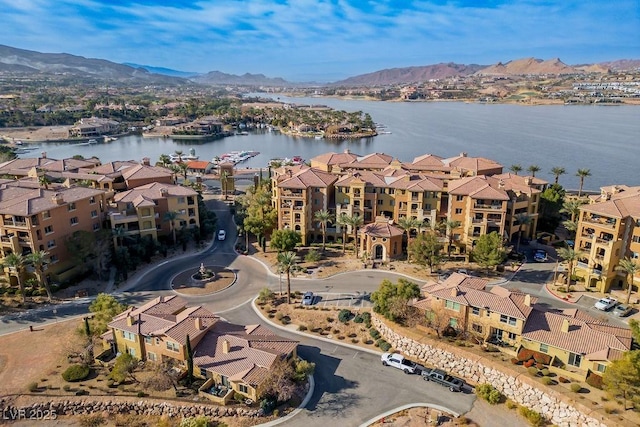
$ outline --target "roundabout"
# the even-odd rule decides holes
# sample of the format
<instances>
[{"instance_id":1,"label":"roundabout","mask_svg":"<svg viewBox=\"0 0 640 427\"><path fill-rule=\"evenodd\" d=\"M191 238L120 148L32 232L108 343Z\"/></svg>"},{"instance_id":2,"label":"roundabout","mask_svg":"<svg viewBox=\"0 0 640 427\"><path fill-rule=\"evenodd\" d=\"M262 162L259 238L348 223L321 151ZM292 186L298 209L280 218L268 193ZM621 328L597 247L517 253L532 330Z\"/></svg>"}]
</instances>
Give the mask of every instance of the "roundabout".
<instances>
[{"instance_id":1,"label":"roundabout","mask_svg":"<svg viewBox=\"0 0 640 427\"><path fill-rule=\"evenodd\" d=\"M230 269L222 266L212 265L205 265L201 263L200 267L185 270L175 275L171 281L171 289L175 292L182 295L188 296L209 295L226 289L233 285L236 281L237 277L236 273Z\"/></svg>"}]
</instances>

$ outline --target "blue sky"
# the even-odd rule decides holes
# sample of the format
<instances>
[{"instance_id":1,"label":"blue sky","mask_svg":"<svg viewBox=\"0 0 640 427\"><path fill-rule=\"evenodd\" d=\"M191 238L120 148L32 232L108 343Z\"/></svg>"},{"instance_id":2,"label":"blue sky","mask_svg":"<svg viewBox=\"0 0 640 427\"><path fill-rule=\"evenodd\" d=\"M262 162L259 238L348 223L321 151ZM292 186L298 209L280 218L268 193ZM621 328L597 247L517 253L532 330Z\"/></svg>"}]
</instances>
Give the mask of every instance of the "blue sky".
<instances>
[{"instance_id":1,"label":"blue sky","mask_svg":"<svg viewBox=\"0 0 640 427\"><path fill-rule=\"evenodd\" d=\"M476 0L380 0L255 0L247 1L225 0L176 1L156 0L0 0L0 44L42 52L61 53L198 72L219 71L235 74L260 73L293 81L331 81L388 68L433 64L443 62L489 64L527 57L547 59L558 57L569 65L620 59L640 59L640 1L636 0Z\"/></svg>"}]
</instances>

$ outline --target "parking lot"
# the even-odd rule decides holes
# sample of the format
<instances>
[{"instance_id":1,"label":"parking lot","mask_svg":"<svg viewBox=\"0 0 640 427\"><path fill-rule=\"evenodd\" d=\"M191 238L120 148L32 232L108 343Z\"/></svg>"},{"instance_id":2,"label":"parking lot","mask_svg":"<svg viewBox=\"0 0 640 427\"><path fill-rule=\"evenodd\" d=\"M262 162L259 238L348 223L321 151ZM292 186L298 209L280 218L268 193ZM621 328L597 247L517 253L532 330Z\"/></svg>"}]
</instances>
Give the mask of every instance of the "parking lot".
<instances>
[{"instance_id":1,"label":"parking lot","mask_svg":"<svg viewBox=\"0 0 640 427\"><path fill-rule=\"evenodd\" d=\"M371 308L373 305L369 299L370 293L363 292L347 293L318 292L314 292L314 297L313 306L324 307L329 308L333 307L348 308Z\"/></svg>"}]
</instances>

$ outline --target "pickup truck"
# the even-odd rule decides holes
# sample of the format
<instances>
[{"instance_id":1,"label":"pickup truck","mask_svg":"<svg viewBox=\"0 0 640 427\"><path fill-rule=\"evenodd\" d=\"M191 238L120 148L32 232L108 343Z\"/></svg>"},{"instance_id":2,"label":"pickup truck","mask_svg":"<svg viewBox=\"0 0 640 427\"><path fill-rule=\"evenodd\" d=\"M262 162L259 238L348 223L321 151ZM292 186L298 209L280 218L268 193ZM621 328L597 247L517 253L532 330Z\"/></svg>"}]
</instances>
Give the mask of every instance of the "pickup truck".
<instances>
[{"instance_id":1,"label":"pickup truck","mask_svg":"<svg viewBox=\"0 0 640 427\"><path fill-rule=\"evenodd\" d=\"M439 369L427 369L422 370L422 376L425 381L432 381L440 384L449 388L449 390L453 392L457 392L461 391L464 385L464 381L458 378L454 377Z\"/></svg>"},{"instance_id":2,"label":"pickup truck","mask_svg":"<svg viewBox=\"0 0 640 427\"><path fill-rule=\"evenodd\" d=\"M397 353L384 353L381 357L381 359L383 366L391 366L397 368L401 370L407 374L413 374L417 372L417 364Z\"/></svg>"}]
</instances>

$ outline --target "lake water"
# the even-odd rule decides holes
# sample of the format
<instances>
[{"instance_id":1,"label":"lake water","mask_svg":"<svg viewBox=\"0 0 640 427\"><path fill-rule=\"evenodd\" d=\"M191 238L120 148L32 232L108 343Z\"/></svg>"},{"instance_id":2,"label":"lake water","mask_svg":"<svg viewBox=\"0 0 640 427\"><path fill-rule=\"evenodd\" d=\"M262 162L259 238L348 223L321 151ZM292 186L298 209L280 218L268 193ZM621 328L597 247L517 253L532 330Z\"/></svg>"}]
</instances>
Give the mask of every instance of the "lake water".
<instances>
[{"instance_id":1,"label":"lake water","mask_svg":"<svg viewBox=\"0 0 640 427\"><path fill-rule=\"evenodd\" d=\"M374 152L384 152L404 161L411 161L414 157L428 153L448 158L465 151L470 156L480 156L493 159L503 164L506 172L512 164L520 164L525 172L527 167L534 164L542 168L537 177L552 181L551 168L557 166L564 167L568 173L560 177L560 183L568 189L577 189L579 181L575 174L578 169L590 169L592 176L585 178L585 189L598 190L600 186L616 184L640 185L637 163L640 159L640 106L529 106L451 102L383 102L335 99L331 98L292 98L272 96L286 102L327 105L335 109L368 112L376 123L385 125L390 133L355 141L333 141L291 137L275 132L260 131L246 135L233 136L200 144L192 142L129 135L109 143L93 145L78 145L51 143L40 144L40 148L20 157L34 156L45 150L51 158L69 157L78 154L86 157L95 155L104 162L116 160L138 160L146 156L155 162L161 154L169 154L179 149L186 153L193 147L201 160L208 160L227 152L237 150L253 150L262 153L237 167L265 167L271 158L301 156L306 159L330 151L343 151L347 149L362 155Z\"/></svg>"}]
</instances>

